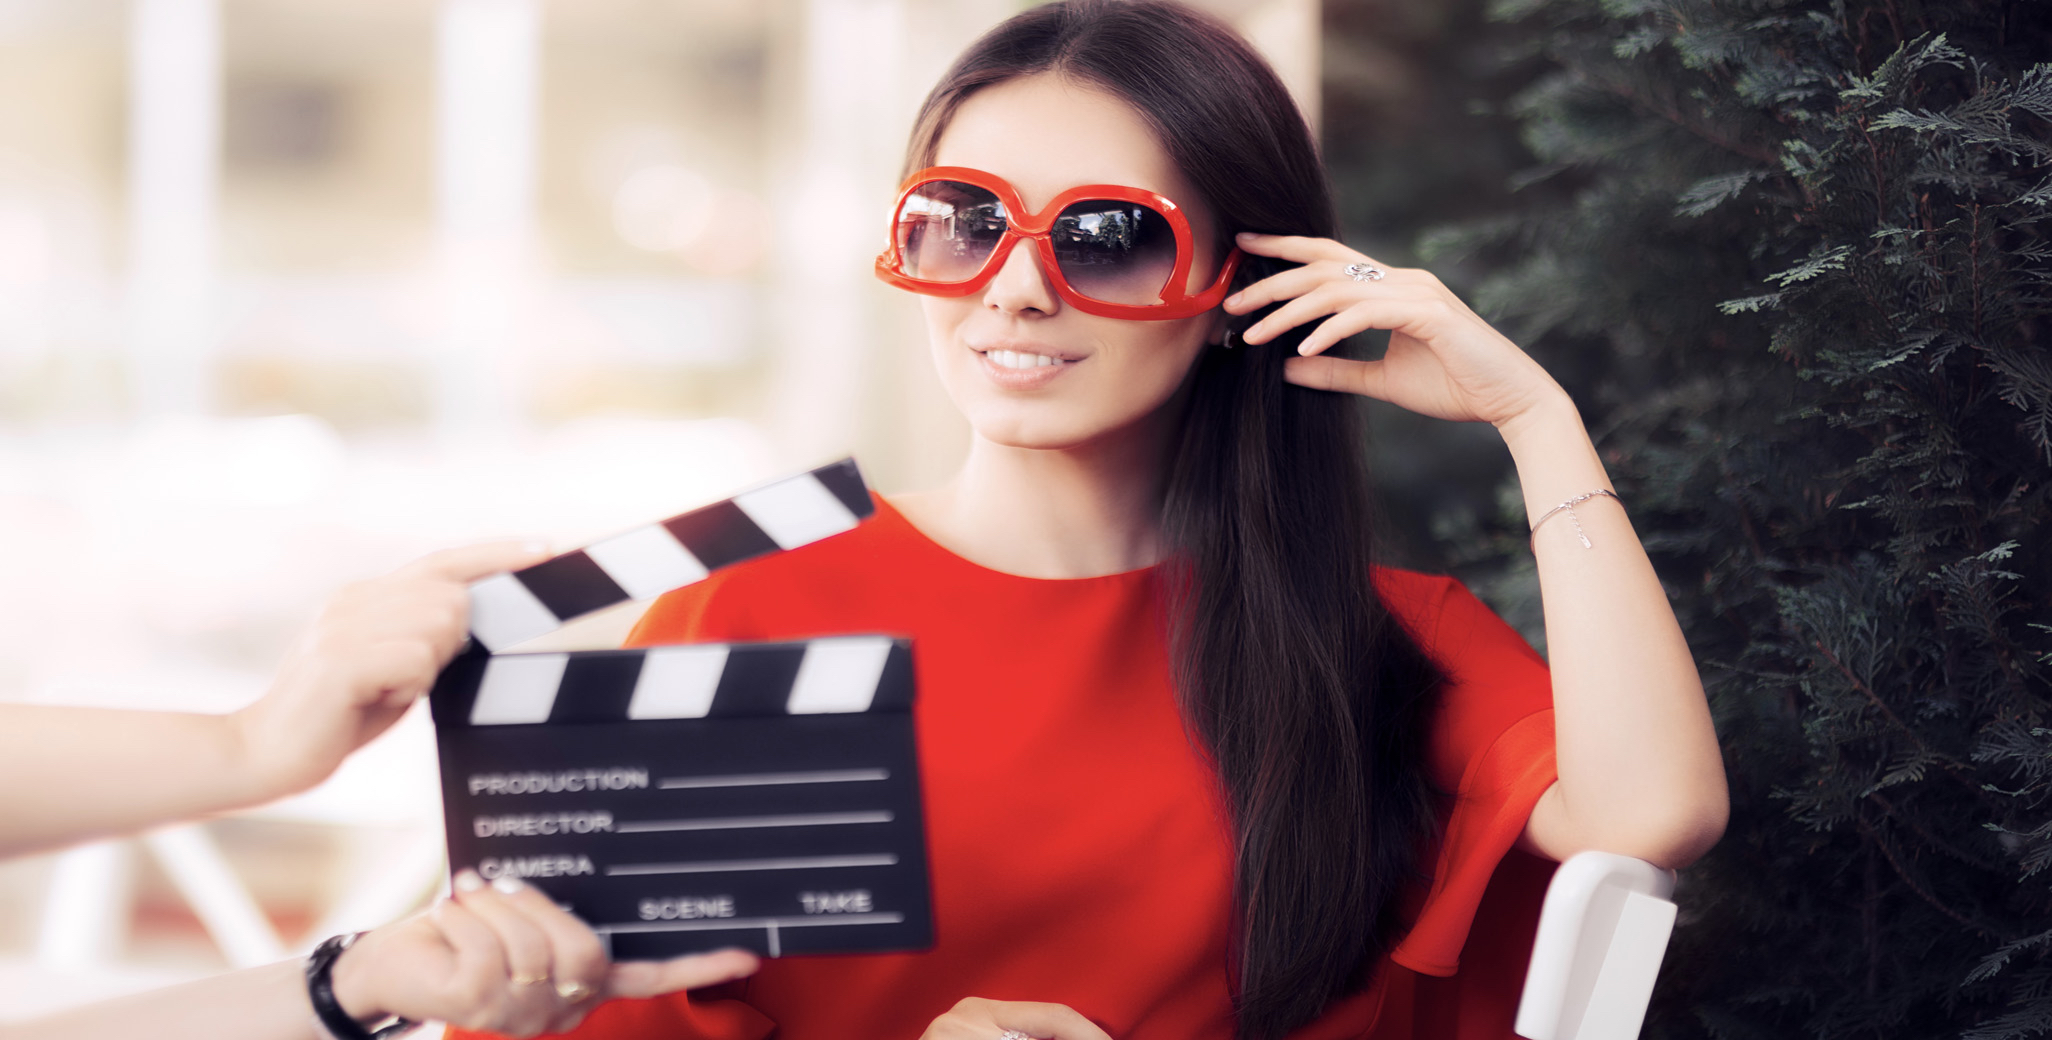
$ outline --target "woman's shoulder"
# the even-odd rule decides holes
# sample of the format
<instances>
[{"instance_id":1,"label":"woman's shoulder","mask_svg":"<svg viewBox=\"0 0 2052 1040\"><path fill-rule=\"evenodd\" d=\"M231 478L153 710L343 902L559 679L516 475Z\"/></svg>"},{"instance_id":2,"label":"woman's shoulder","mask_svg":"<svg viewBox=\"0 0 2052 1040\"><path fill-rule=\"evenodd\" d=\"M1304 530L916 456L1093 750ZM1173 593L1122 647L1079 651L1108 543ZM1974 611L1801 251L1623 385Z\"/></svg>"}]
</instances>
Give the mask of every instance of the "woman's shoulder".
<instances>
[{"instance_id":1,"label":"woman's shoulder","mask_svg":"<svg viewBox=\"0 0 2052 1040\"><path fill-rule=\"evenodd\" d=\"M1544 668L1544 660L1517 631L1455 577L1381 566L1373 569L1372 579L1379 598L1416 641L1450 673L1465 671L1483 663L1494 664L1499 656Z\"/></svg>"},{"instance_id":2,"label":"woman's shoulder","mask_svg":"<svg viewBox=\"0 0 2052 1040\"><path fill-rule=\"evenodd\" d=\"M1493 750L1501 752L1504 735L1531 728L1528 721L1552 709L1551 679L1545 661L1521 635L1454 577L1381 567L1375 573L1375 585L1385 605L1445 674L1432 727L1432 772L1443 787L1457 787L1473 779L1472 772ZM1550 736L1550 724L1541 727Z\"/></svg>"},{"instance_id":3,"label":"woman's shoulder","mask_svg":"<svg viewBox=\"0 0 2052 1040\"><path fill-rule=\"evenodd\" d=\"M876 514L850 530L792 550L774 552L726 567L700 581L660 596L648 609L626 642L631 646L686 642L786 638L794 634L829 634L834 615L854 609L874 591L903 583L919 568L918 545L901 530L903 520L878 497Z\"/></svg>"}]
</instances>

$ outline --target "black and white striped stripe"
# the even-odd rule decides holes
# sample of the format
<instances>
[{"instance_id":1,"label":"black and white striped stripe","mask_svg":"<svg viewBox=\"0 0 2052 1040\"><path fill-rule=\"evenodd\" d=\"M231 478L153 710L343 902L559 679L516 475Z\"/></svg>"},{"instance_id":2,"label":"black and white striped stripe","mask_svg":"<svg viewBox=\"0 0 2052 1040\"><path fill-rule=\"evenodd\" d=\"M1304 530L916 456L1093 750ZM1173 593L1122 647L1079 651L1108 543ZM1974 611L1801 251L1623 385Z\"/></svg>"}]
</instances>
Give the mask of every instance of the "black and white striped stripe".
<instances>
[{"instance_id":1,"label":"black and white striped stripe","mask_svg":"<svg viewBox=\"0 0 2052 1040\"><path fill-rule=\"evenodd\" d=\"M618 722L788 714L795 715L909 710L912 694L909 642L885 636L847 636L788 643L706 644L603 651L462 655L444 673L434 693L438 726L473 727L575 722Z\"/></svg>"},{"instance_id":2,"label":"black and white striped stripe","mask_svg":"<svg viewBox=\"0 0 2052 1040\"><path fill-rule=\"evenodd\" d=\"M645 600L705 578L711 571L767 553L792 549L851 529L875 510L855 461L846 459L641 528L636 529L522 570L494 576L471 585L471 633L478 643L493 652L549 633L577 617L629 600Z\"/></svg>"}]
</instances>

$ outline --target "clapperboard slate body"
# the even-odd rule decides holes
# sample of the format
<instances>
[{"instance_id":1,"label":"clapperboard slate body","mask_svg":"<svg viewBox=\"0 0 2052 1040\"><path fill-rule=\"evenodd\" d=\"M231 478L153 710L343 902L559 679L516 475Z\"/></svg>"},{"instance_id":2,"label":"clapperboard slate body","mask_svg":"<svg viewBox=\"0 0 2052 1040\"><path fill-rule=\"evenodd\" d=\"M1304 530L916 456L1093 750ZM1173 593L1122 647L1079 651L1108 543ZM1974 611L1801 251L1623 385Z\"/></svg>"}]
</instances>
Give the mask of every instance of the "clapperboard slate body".
<instances>
[{"instance_id":1,"label":"clapperboard slate body","mask_svg":"<svg viewBox=\"0 0 2052 1040\"><path fill-rule=\"evenodd\" d=\"M492 653L613 603L657 595L742 559L790 548L851 528L874 509L852 461L843 461L472 587L474 644L443 670L431 697L438 738L451 868L527 879L596 928L616 959L647 959L738 945L771 956L923 949L932 943L930 900L914 731L911 645L887 636L848 636L793 642L546 653Z\"/></svg>"}]
</instances>

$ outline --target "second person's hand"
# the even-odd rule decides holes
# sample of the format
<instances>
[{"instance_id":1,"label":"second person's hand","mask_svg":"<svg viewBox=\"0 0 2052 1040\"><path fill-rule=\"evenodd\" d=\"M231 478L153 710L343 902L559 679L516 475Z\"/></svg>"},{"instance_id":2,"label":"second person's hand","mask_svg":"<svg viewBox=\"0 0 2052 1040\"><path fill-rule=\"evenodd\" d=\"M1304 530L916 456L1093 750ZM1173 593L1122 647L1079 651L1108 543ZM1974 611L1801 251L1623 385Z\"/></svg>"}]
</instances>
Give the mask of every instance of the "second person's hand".
<instances>
[{"instance_id":1,"label":"second person's hand","mask_svg":"<svg viewBox=\"0 0 2052 1040\"><path fill-rule=\"evenodd\" d=\"M348 585L328 603L312 626L299 638L264 697L229 717L247 771L263 797L276 797L306 789L328 777L346 756L389 728L433 683L438 672L465 644L468 620L467 584L495 573L522 568L547 558L545 546L532 542L497 542L438 552L381 577Z\"/></svg>"},{"instance_id":2,"label":"second person's hand","mask_svg":"<svg viewBox=\"0 0 2052 1040\"><path fill-rule=\"evenodd\" d=\"M533 887L508 877L488 885L468 869L457 876L454 896L427 913L367 933L340 956L332 970L334 993L343 1011L369 1025L390 1016L442 1021L461 1028L519 1037L571 1030L600 1003L614 998L643 998L719 984L754 973L760 962L746 951L728 950L656 962L610 963L596 933Z\"/></svg>"}]
</instances>

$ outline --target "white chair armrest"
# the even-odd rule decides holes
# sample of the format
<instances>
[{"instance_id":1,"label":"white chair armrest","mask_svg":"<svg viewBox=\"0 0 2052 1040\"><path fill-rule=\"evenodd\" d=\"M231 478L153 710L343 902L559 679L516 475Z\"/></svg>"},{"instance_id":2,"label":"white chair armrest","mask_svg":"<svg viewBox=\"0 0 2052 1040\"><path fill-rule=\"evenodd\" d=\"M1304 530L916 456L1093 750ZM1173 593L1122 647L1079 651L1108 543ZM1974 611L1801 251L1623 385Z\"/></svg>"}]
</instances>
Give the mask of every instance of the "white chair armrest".
<instances>
[{"instance_id":1,"label":"white chair armrest","mask_svg":"<svg viewBox=\"0 0 2052 1040\"><path fill-rule=\"evenodd\" d=\"M1548 888L1515 1026L1516 1033L1531 1040L1633 1040L1638 1036L1675 919L1676 907L1670 900L1676 876L1645 861L1604 852L1583 852L1561 864Z\"/></svg>"}]
</instances>

